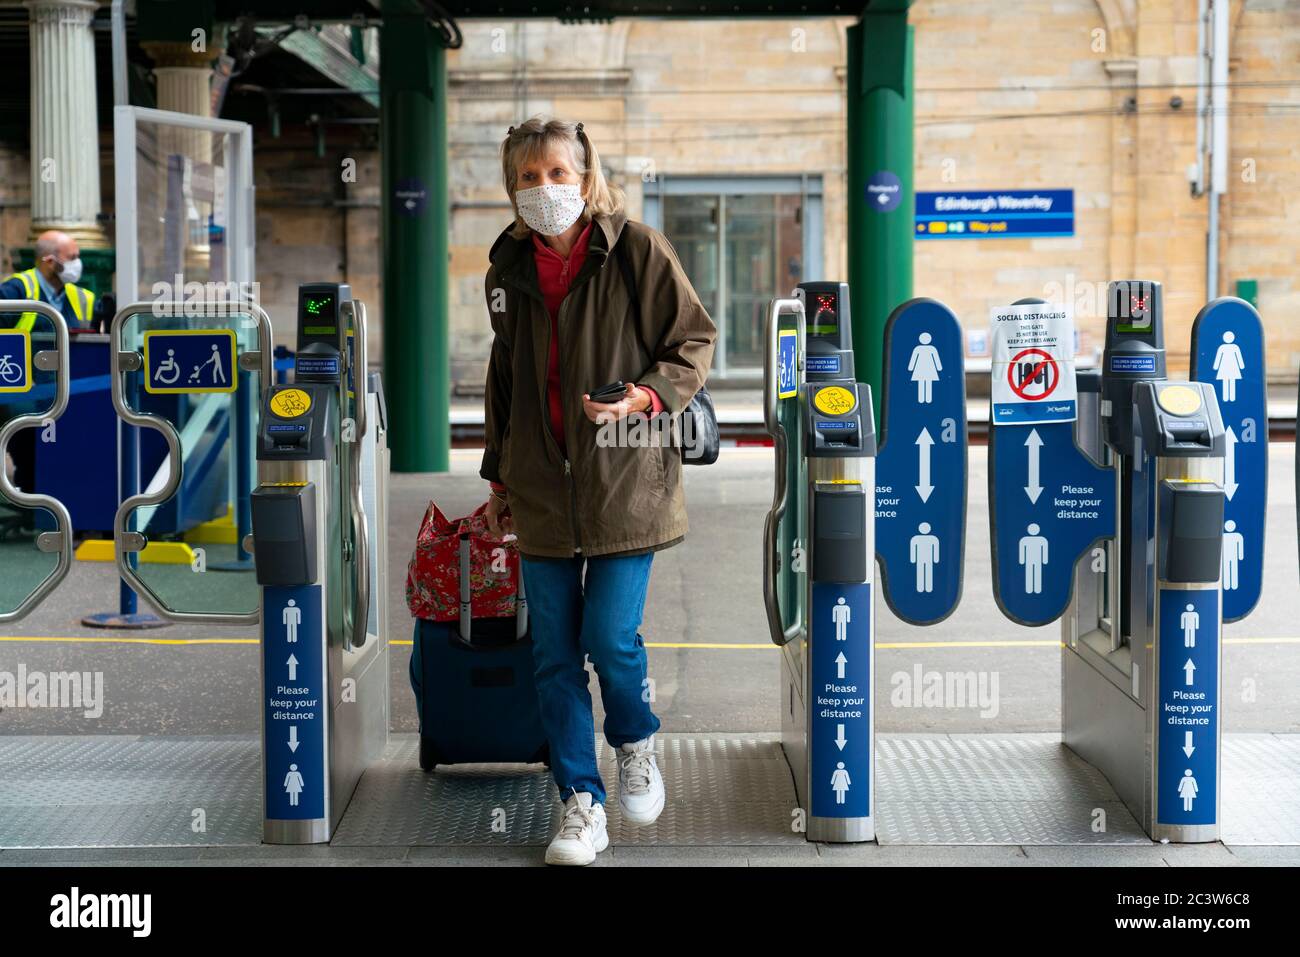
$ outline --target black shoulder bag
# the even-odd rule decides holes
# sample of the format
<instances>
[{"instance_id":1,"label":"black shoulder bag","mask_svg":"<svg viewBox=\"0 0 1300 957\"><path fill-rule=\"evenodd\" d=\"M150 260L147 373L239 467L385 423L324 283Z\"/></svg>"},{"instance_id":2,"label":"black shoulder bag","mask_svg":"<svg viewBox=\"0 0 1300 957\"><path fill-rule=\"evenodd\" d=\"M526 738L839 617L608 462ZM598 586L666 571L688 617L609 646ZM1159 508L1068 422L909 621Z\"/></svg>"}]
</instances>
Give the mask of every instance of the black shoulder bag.
<instances>
[{"instance_id":1,"label":"black shoulder bag","mask_svg":"<svg viewBox=\"0 0 1300 957\"><path fill-rule=\"evenodd\" d=\"M719 428L713 403L706 386L702 384L683 411L680 422L682 439L679 449L683 463L688 464L705 465L714 463L719 456L720 446ZM635 276L621 238L615 245L615 254L631 300L634 317L639 332L641 325L641 312ZM646 348L647 352L653 361L654 355L653 350Z\"/></svg>"}]
</instances>

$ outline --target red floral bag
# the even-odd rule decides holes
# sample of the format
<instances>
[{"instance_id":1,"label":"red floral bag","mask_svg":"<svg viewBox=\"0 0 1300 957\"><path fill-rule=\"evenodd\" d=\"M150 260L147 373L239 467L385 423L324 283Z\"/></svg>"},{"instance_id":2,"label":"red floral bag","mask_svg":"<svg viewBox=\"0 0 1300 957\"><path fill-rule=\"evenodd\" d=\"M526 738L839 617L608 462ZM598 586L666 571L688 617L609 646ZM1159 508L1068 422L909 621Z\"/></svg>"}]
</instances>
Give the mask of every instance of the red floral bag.
<instances>
[{"instance_id":1,"label":"red floral bag","mask_svg":"<svg viewBox=\"0 0 1300 957\"><path fill-rule=\"evenodd\" d=\"M409 610L414 618L445 622L458 621L460 586L460 536L463 530L470 535L471 610L474 619L514 617L519 557L515 540L497 539L488 531L484 503L468 516L457 520L448 520L434 502L430 502L420 527L414 551L408 566L406 597Z\"/></svg>"}]
</instances>

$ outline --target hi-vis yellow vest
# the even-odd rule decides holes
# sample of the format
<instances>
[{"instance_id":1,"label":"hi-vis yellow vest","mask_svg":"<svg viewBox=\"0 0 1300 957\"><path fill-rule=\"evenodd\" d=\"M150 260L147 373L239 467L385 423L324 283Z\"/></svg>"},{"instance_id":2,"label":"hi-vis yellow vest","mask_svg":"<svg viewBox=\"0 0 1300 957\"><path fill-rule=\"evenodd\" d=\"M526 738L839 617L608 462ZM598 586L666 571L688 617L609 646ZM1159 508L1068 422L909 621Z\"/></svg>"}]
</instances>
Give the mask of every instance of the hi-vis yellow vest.
<instances>
[{"instance_id":1,"label":"hi-vis yellow vest","mask_svg":"<svg viewBox=\"0 0 1300 957\"><path fill-rule=\"evenodd\" d=\"M79 328L87 328L93 319L94 293L73 284L65 284L64 289L73 310ZM23 285L27 299L40 301L40 286L37 272L35 267L12 275L5 280L19 279ZM14 329L31 331L37 318L36 313L23 313Z\"/></svg>"}]
</instances>

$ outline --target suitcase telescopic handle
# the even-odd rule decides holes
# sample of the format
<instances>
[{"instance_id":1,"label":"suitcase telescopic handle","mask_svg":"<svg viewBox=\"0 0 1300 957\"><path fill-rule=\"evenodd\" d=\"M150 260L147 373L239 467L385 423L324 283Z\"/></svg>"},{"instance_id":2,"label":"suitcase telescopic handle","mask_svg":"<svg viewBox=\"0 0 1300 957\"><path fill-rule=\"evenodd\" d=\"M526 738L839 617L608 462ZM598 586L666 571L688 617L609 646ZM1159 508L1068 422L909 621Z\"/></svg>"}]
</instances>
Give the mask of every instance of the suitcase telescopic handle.
<instances>
[{"instance_id":1,"label":"suitcase telescopic handle","mask_svg":"<svg viewBox=\"0 0 1300 957\"><path fill-rule=\"evenodd\" d=\"M471 551L470 534L463 531L459 537L459 580L460 600L459 627L461 639L467 643L471 643L472 627ZM528 611L521 566L522 558L520 558L520 567L516 575L516 639L522 638L528 630Z\"/></svg>"}]
</instances>

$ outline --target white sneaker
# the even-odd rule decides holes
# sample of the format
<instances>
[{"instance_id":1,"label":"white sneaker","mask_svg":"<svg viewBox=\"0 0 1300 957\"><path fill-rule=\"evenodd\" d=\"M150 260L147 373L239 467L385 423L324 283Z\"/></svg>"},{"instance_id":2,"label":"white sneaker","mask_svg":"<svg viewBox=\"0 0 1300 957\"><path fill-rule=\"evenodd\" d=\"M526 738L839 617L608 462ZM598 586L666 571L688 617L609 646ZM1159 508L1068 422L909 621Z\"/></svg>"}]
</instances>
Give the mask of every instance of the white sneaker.
<instances>
[{"instance_id":1,"label":"white sneaker","mask_svg":"<svg viewBox=\"0 0 1300 957\"><path fill-rule=\"evenodd\" d=\"M619 801L624 821L633 825L642 826L654 823L662 812L665 804L665 791L662 777L656 762L653 740L652 736L643 740L622 745L618 751L619 775Z\"/></svg>"},{"instance_id":2,"label":"white sneaker","mask_svg":"<svg viewBox=\"0 0 1300 957\"><path fill-rule=\"evenodd\" d=\"M558 832L549 845L545 855L545 863L553 865L586 865L595 861L596 854L607 849L609 841L606 825L606 814L602 804L593 804L591 793L577 792L565 800L565 812Z\"/></svg>"}]
</instances>

